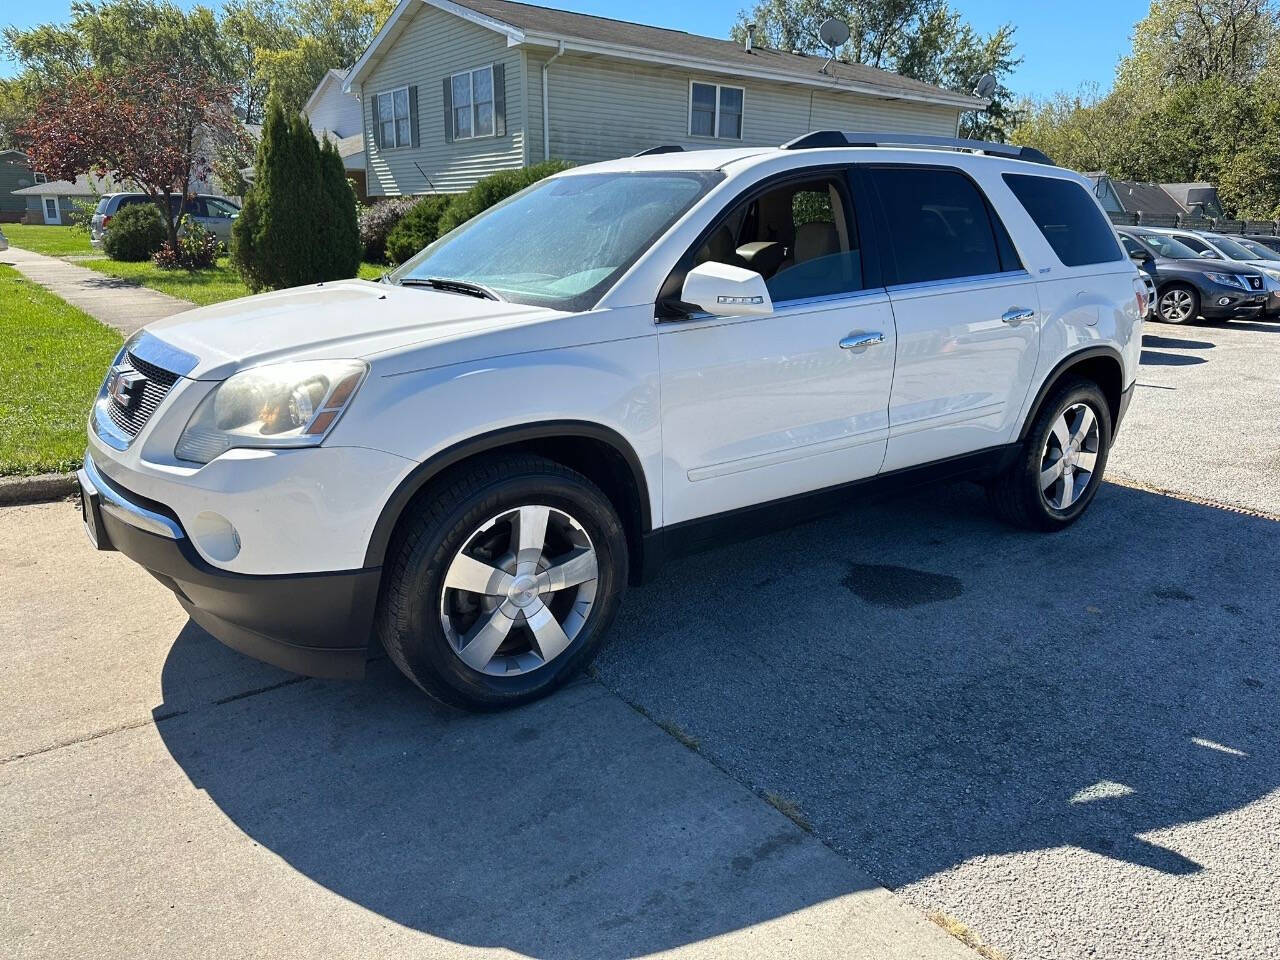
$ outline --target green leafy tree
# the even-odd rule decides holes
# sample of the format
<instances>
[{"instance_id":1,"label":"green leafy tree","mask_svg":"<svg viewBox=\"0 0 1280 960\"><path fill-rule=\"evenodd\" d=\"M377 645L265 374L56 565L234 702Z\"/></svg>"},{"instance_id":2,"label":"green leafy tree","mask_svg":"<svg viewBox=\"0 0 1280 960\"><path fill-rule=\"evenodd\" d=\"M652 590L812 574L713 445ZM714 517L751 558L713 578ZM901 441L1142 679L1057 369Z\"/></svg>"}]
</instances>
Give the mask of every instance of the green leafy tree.
<instances>
[{"instance_id":1,"label":"green leafy tree","mask_svg":"<svg viewBox=\"0 0 1280 960\"><path fill-rule=\"evenodd\" d=\"M259 124L263 122L269 90L269 79L261 68L259 54L264 51L288 50L297 45L302 39L287 7L278 0L229 0L223 7L221 26L229 63L239 89L238 106L246 123Z\"/></svg>"},{"instance_id":2,"label":"green leafy tree","mask_svg":"<svg viewBox=\"0 0 1280 960\"><path fill-rule=\"evenodd\" d=\"M273 96L277 97L288 111L301 110L306 100L329 69L347 69L358 59L395 6L394 0L299 0L291 5L287 25L297 37L295 42L273 48L259 48L257 55L258 76L267 83Z\"/></svg>"},{"instance_id":3,"label":"green leafy tree","mask_svg":"<svg viewBox=\"0 0 1280 960\"><path fill-rule=\"evenodd\" d=\"M1115 88L1105 97L1057 96L1028 106L1012 140L1037 147L1061 163L1080 169L1102 170L1118 178L1157 182L1211 181L1218 184L1220 197L1227 214L1250 219L1280 216L1280 8L1274 0L1154 0L1148 16L1136 25L1132 52L1118 66Z\"/></svg>"},{"instance_id":4,"label":"green leafy tree","mask_svg":"<svg viewBox=\"0 0 1280 960\"><path fill-rule=\"evenodd\" d=\"M970 93L983 75L991 72L998 81L990 108L981 114L962 117L963 134L1003 140L1012 123L1009 106L1013 95L1004 82L1022 59L1015 56L1014 27L1007 23L989 34L981 34L944 0L759 0L752 9L740 11L730 37L740 42L745 39L747 24L755 24L757 43L770 48L812 54L827 54L818 35L819 25L830 16L842 20L850 26L850 39L835 52L839 59L892 71L962 93Z\"/></svg>"}]
</instances>

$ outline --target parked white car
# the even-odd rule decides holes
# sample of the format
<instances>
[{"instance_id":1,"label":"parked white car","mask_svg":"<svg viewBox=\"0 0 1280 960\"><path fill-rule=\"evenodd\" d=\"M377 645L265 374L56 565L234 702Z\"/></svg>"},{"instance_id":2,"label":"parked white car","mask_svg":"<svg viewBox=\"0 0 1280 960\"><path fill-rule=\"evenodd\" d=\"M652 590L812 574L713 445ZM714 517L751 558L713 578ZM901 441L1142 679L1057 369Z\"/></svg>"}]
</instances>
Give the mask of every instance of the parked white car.
<instances>
[{"instance_id":1,"label":"parked white car","mask_svg":"<svg viewBox=\"0 0 1280 960\"><path fill-rule=\"evenodd\" d=\"M98 548L122 550L172 589L193 620L230 646L291 670L325 676L360 676L375 632L393 661L427 693L467 708L511 705L548 693L589 662L601 645L626 586L650 575L666 557L823 511L875 488L900 488L927 478L968 477L987 483L998 514L1030 529L1057 530L1079 518L1096 493L1137 373L1148 291L1083 178L1018 147L819 132L777 148L658 152L574 169L534 185L441 238L379 283L353 280L286 290L190 311L147 327L121 349L92 411L82 483L85 524Z\"/></svg>"},{"instance_id":2,"label":"parked white car","mask_svg":"<svg viewBox=\"0 0 1280 960\"><path fill-rule=\"evenodd\" d=\"M188 222L195 222L215 235L225 246L230 244L232 227L240 212L239 206L225 198L212 195L200 194L182 198L182 220L179 226L180 232L185 233ZM145 193L114 193L101 196L90 221L90 245L96 248L102 248L112 218L128 205L155 204L155 200ZM171 200L171 209L176 209L180 198L175 196Z\"/></svg>"}]
</instances>

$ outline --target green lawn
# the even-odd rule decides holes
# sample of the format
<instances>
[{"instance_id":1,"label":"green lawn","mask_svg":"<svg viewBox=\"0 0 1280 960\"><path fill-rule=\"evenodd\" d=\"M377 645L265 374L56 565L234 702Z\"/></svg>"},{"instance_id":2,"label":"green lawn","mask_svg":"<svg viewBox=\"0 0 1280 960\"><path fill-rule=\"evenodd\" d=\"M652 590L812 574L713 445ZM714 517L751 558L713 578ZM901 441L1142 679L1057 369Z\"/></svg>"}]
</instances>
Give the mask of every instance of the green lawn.
<instances>
[{"instance_id":1,"label":"green lawn","mask_svg":"<svg viewBox=\"0 0 1280 960\"><path fill-rule=\"evenodd\" d=\"M64 256L74 254L94 254L98 252L90 245L88 233L69 226L33 225L5 223L0 225L0 230L4 233L10 244L34 252L54 256Z\"/></svg>"},{"instance_id":2,"label":"green lawn","mask_svg":"<svg viewBox=\"0 0 1280 960\"><path fill-rule=\"evenodd\" d=\"M149 262L121 262L104 258L79 262L80 265L108 275L130 280L159 291L201 305L205 305L239 297L248 296L249 292L224 256L215 268L201 271L161 270ZM389 267L365 262L359 269L358 277L375 280Z\"/></svg>"},{"instance_id":3,"label":"green lawn","mask_svg":"<svg viewBox=\"0 0 1280 960\"><path fill-rule=\"evenodd\" d=\"M0 407L0 475L28 475L72 470L80 465L86 444L86 425L89 409L109 365L121 343L121 336L22 276L10 266L0 265L0 338L0 379L5 395Z\"/></svg>"}]
</instances>

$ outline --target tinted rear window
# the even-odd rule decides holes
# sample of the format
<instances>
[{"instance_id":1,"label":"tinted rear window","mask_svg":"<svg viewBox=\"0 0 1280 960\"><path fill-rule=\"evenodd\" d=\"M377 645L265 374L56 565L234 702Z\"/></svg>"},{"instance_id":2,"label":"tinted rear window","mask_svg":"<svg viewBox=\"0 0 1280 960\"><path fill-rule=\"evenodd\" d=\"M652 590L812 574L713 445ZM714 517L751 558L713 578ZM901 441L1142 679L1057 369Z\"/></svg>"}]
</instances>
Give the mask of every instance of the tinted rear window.
<instances>
[{"instance_id":1,"label":"tinted rear window","mask_svg":"<svg viewBox=\"0 0 1280 960\"><path fill-rule=\"evenodd\" d=\"M1122 260L1123 256L1112 228L1094 200L1080 184L1069 180L1023 174L1003 174L1004 180L1030 216L1064 265L1073 267Z\"/></svg>"},{"instance_id":2,"label":"tinted rear window","mask_svg":"<svg viewBox=\"0 0 1280 960\"><path fill-rule=\"evenodd\" d=\"M95 214L105 214L110 206L111 200L110 196L104 196L99 201L95 209Z\"/></svg>"},{"instance_id":3,"label":"tinted rear window","mask_svg":"<svg viewBox=\"0 0 1280 960\"><path fill-rule=\"evenodd\" d=\"M1022 268L1007 232L975 184L959 171L919 167L870 168L868 172L876 188L885 216L894 267L894 283L905 284L996 274Z\"/></svg>"}]
</instances>

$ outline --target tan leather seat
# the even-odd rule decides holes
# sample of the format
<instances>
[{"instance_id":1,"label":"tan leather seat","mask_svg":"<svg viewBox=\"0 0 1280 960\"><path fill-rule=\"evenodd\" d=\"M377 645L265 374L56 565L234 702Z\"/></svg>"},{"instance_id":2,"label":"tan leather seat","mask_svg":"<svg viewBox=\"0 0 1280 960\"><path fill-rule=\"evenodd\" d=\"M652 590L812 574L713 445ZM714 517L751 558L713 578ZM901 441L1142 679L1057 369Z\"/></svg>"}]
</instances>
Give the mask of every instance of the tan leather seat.
<instances>
[{"instance_id":1,"label":"tan leather seat","mask_svg":"<svg viewBox=\"0 0 1280 960\"><path fill-rule=\"evenodd\" d=\"M834 222L828 221L812 221L797 227L793 260L796 264L822 257L838 254L840 250L838 235Z\"/></svg>"}]
</instances>

